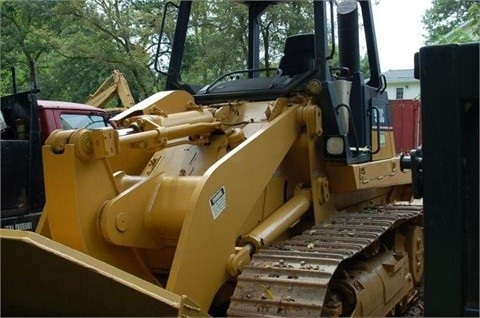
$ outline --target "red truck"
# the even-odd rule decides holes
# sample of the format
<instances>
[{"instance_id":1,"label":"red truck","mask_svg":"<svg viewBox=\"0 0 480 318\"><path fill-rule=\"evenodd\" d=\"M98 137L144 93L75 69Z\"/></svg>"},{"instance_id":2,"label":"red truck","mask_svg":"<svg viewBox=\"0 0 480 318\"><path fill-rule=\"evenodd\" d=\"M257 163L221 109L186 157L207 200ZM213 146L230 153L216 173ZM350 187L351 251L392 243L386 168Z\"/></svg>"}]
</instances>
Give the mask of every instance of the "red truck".
<instances>
[{"instance_id":1,"label":"red truck","mask_svg":"<svg viewBox=\"0 0 480 318\"><path fill-rule=\"evenodd\" d=\"M96 128L109 126L109 114L104 110L87 105L68 102L37 100L38 89L29 91L6 96L0 98L1 110L0 116L1 139L1 213L0 224L1 228L24 230L35 230L37 224L45 203L41 148L52 131L59 129Z\"/></svg>"}]
</instances>

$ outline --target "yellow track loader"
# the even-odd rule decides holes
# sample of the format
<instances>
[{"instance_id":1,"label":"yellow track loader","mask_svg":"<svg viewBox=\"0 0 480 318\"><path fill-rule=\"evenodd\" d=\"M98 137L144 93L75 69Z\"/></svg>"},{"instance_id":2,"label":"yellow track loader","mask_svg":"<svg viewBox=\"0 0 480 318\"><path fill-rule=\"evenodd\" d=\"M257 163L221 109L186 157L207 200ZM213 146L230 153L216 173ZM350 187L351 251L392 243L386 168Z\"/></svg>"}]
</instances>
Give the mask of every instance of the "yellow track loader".
<instances>
[{"instance_id":1,"label":"yellow track loader","mask_svg":"<svg viewBox=\"0 0 480 318\"><path fill-rule=\"evenodd\" d=\"M337 9L340 66L335 69L329 66L328 29L327 17L333 19L333 2L311 1L314 31L287 37L278 67L271 73L260 67L259 24L263 15L270 7L288 5L283 1L241 1L249 16L249 48L245 69L228 72L204 87L182 82L182 61L190 17L197 2L181 1L179 5L167 4L176 8L178 15L165 91L157 93L114 117L120 129L58 130L50 136L43 151L47 202L36 233L2 230L2 315L183 316L384 316L403 310L414 296L423 274L423 249L422 206L394 203L411 200L411 174L400 170L388 113L388 99L379 68L370 1L342 1ZM370 79L366 81L359 67L358 12L362 11L370 69Z\"/></svg>"}]
</instances>

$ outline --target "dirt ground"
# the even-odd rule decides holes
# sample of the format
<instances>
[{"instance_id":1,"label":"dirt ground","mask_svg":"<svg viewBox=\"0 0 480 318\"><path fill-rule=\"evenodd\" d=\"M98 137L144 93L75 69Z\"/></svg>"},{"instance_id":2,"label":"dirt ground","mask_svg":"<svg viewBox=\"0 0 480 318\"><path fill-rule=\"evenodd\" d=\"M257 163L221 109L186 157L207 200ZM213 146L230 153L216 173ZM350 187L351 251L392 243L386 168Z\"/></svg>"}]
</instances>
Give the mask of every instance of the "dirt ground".
<instances>
[{"instance_id":1,"label":"dirt ground","mask_svg":"<svg viewBox=\"0 0 480 318\"><path fill-rule=\"evenodd\" d=\"M418 289L418 293L416 297L407 310L399 317L424 317L424 298L423 287L422 287Z\"/></svg>"}]
</instances>

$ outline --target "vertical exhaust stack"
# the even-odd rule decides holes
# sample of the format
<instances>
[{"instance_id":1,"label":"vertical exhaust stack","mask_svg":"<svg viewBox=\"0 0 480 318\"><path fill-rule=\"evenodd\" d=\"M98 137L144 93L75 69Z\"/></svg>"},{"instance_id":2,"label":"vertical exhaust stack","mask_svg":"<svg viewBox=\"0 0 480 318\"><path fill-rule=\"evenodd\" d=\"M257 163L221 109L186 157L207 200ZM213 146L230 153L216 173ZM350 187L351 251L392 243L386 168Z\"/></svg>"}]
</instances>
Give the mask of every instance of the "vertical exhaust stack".
<instances>
[{"instance_id":1,"label":"vertical exhaust stack","mask_svg":"<svg viewBox=\"0 0 480 318\"><path fill-rule=\"evenodd\" d=\"M340 117L339 128L340 134L344 135L348 135L349 131L349 113L348 109L350 106L350 96L351 92L352 82L344 79L334 80L335 90L336 88L337 97L339 104L337 107L337 111Z\"/></svg>"},{"instance_id":2,"label":"vertical exhaust stack","mask_svg":"<svg viewBox=\"0 0 480 318\"><path fill-rule=\"evenodd\" d=\"M343 0L338 4L337 9L338 38L339 48L339 61L340 67L349 69L347 73L341 76L346 76L346 78L335 80L335 86L339 103L337 107L337 111L340 117L340 133L347 136L349 132L349 116L350 98L352 83L349 77L354 73L360 71L359 34L357 0Z\"/></svg>"},{"instance_id":3,"label":"vertical exhaust stack","mask_svg":"<svg viewBox=\"0 0 480 318\"><path fill-rule=\"evenodd\" d=\"M339 58L340 66L348 68L351 74L360 71L359 35L357 0L344 0L338 4L337 11L338 34L339 50Z\"/></svg>"}]
</instances>

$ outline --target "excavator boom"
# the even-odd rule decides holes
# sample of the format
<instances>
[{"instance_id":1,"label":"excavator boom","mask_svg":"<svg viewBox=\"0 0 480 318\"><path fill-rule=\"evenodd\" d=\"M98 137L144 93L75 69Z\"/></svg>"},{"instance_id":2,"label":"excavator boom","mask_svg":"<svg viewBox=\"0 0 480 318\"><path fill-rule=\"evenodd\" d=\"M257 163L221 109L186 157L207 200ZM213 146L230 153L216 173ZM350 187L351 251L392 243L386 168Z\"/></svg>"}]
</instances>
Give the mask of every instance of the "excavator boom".
<instances>
[{"instance_id":1,"label":"excavator boom","mask_svg":"<svg viewBox=\"0 0 480 318\"><path fill-rule=\"evenodd\" d=\"M94 93L89 95L86 104L88 104L100 108L104 108L114 97L118 97L120 103L119 106L121 108L127 109L134 105L135 103L127 81L122 73L117 70L114 70L112 75L105 80L98 88Z\"/></svg>"}]
</instances>

